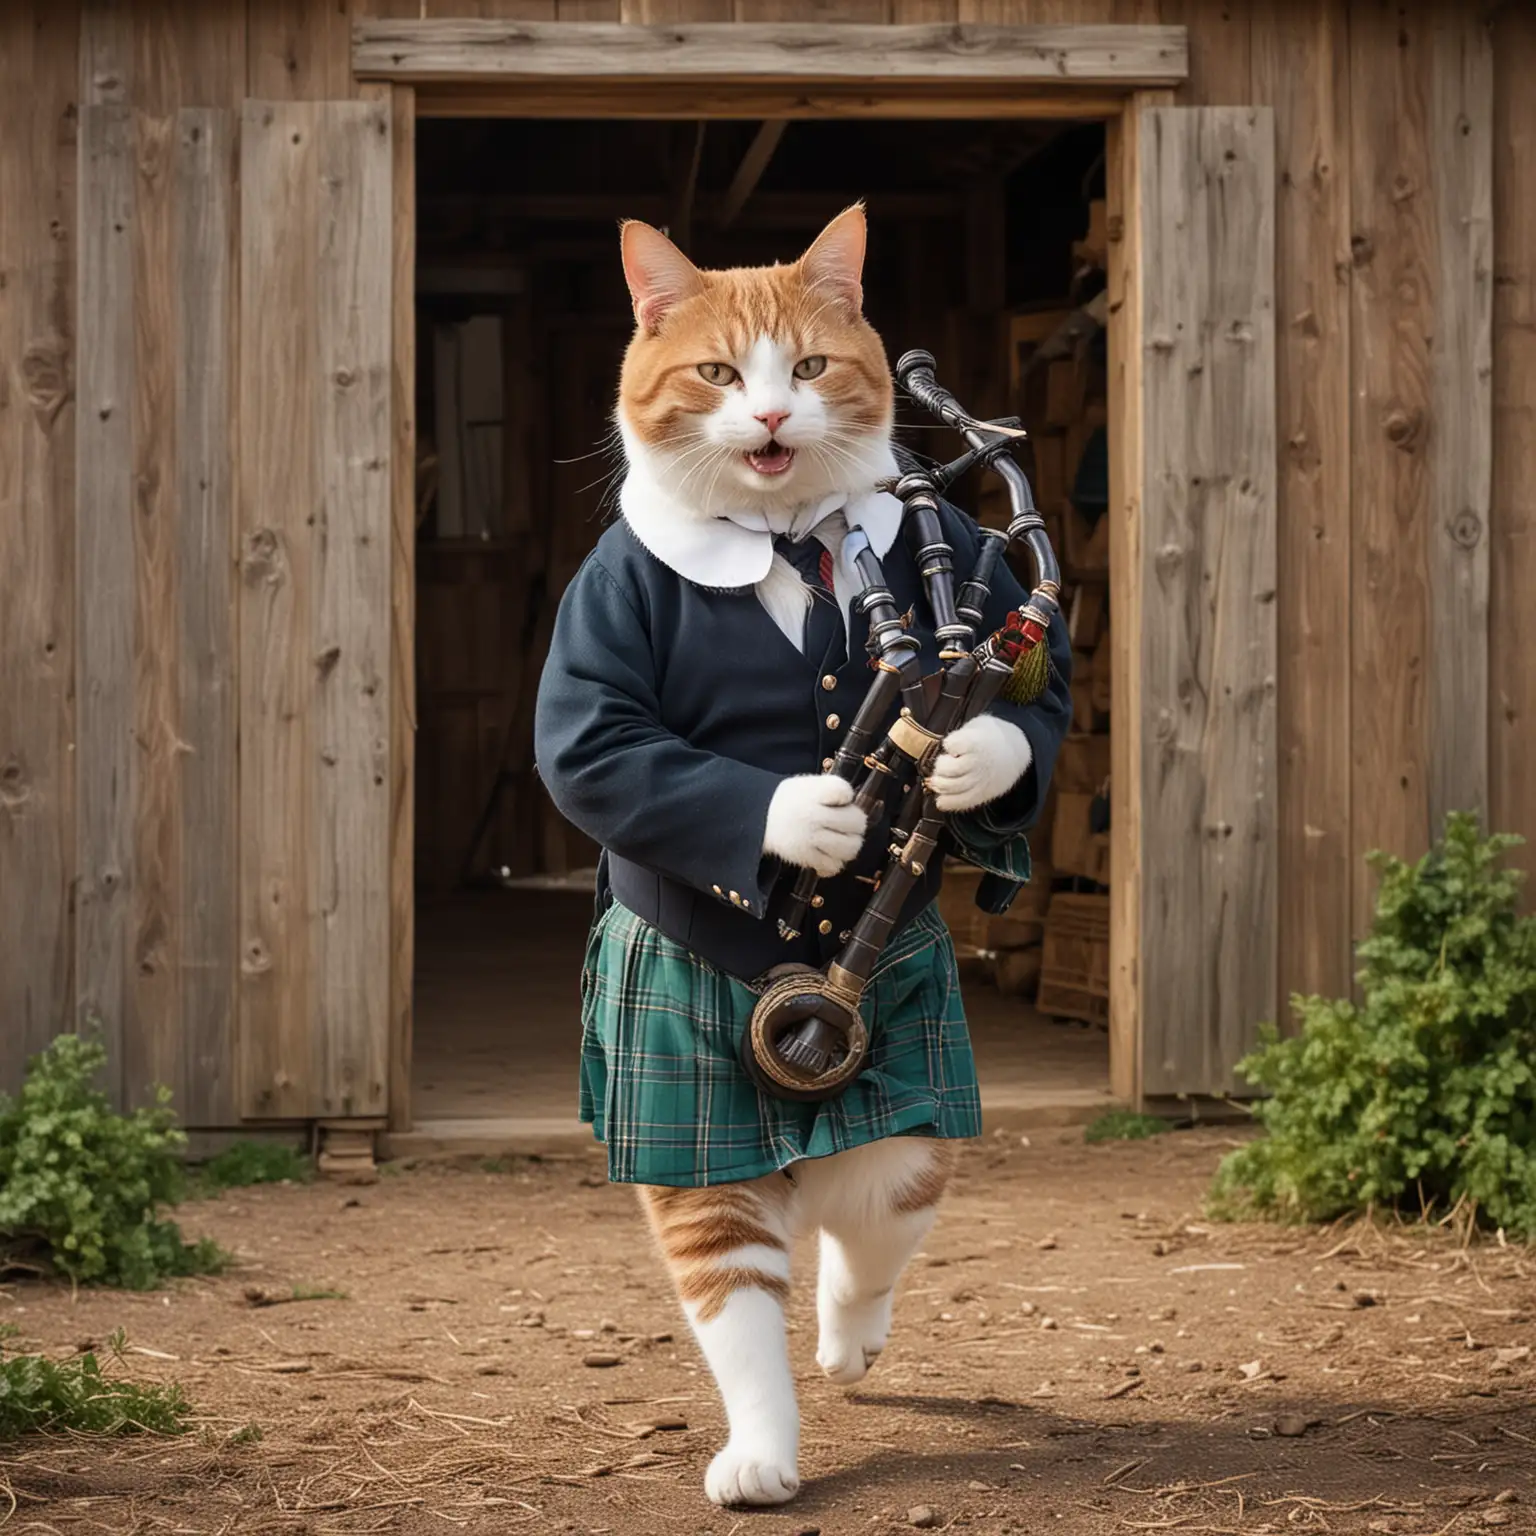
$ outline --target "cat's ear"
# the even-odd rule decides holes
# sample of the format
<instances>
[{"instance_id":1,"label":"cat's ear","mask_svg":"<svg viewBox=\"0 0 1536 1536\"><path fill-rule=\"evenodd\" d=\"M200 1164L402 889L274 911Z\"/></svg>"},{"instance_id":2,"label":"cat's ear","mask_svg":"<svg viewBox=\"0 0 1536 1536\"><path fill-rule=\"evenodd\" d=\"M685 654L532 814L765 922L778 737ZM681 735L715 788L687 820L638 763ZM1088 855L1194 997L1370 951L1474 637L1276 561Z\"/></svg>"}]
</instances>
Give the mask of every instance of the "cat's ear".
<instances>
[{"instance_id":1,"label":"cat's ear","mask_svg":"<svg viewBox=\"0 0 1536 1536\"><path fill-rule=\"evenodd\" d=\"M801 258L800 270L808 286L834 297L857 313L862 309L862 288L861 279L866 247L866 216L862 203L849 207L829 223Z\"/></svg>"},{"instance_id":2,"label":"cat's ear","mask_svg":"<svg viewBox=\"0 0 1536 1536\"><path fill-rule=\"evenodd\" d=\"M677 304L704 291L704 281L700 272L664 234L641 221L629 220L621 225L621 253L624 272L631 296L637 324L652 334L658 331L666 314Z\"/></svg>"}]
</instances>

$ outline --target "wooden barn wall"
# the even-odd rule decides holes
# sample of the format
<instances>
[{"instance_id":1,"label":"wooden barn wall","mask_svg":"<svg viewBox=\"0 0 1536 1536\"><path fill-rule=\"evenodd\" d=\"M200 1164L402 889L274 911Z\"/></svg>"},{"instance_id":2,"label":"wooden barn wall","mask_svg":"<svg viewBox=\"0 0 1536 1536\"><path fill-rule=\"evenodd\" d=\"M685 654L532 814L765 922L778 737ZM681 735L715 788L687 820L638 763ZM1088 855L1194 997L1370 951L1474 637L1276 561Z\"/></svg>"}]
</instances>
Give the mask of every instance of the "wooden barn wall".
<instances>
[{"instance_id":1,"label":"wooden barn wall","mask_svg":"<svg viewBox=\"0 0 1536 1536\"><path fill-rule=\"evenodd\" d=\"M232 984L199 979L210 955L188 948L196 891L187 885L185 810L166 775L192 773L214 806L233 797L234 753L189 771L178 732L193 704L184 652L185 591L224 580L219 542L193 539L173 480L191 430L186 402L162 397L174 358L144 327L175 310L173 265L138 249L132 328L93 338L96 359L81 358L78 152L84 110L115 106L170 123L187 107L235 111L244 97L298 100L359 95L348 68L352 14L485 15L560 20L1180 21L1191 29L1187 104L1266 104L1277 122L1279 821L1281 987L1343 989L1351 971L1349 944L1369 920L1370 890L1360 857L1379 843L1411 855L1426 845L1433 814L1481 792L1495 824L1536 839L1536 779L1525 762L1536 715L1536 16L1522 3L1494 7L1385 0L12 0L0 10L0 1086L16 1081L25 1056L75 1017L81 903L117 880L105 939L89 938L90 961L120 979L108 1035L123 1044L120 1060L187 1072L189 1044L164 1034L165 996L204 1041L229 1041ZM136 383L126 429L139 457L120 484L76 494L78 394L94 378L113 335ZM127 186L157 212L134 239L181 239L138 147ZM125 817L110 869L95 868L103 792ZM102 568L104 547L128 552L133 573L102 594L79 580ZM107 714L84 720L107 675L131 679ZM202 1115L228 1120L230 1093L207 1090ZM237 935L224 932L213 962L236 970ZM111 421L94 423L87 443L114 439Z\"/></svg>"}]
</instances>

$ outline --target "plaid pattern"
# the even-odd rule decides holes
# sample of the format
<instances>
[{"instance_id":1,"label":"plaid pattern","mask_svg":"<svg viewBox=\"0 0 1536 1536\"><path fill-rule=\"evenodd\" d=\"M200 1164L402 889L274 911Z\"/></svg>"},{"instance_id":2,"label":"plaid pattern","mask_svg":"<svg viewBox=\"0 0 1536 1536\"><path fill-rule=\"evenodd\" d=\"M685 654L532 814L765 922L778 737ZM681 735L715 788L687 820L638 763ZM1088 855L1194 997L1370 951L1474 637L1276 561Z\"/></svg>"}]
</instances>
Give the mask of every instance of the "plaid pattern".
<instances>
[{"instance_id":1,"label":"plaid pattern","mask_svg":"<svg viewBox=\"0 0 1536 1536\"><path fill-rule=\"evenodd\" d=\"M592 929L582 976L583 1018L580 1113L608 1149L608 1176L614 1182L696 1186L754 1179L795 1163L903 1133L965 1139L981 1133L979 1095L950 936L937 911L929 907L900 932L885 951L865 992L862 1012L872 1034L871 1056L862 1074L838 1097L822 1103L785 1102L760 1093L739 1063L738 1046L756 997L750 986L712 967L617 903L611 903Z\"/></svg>"}]
</instances>

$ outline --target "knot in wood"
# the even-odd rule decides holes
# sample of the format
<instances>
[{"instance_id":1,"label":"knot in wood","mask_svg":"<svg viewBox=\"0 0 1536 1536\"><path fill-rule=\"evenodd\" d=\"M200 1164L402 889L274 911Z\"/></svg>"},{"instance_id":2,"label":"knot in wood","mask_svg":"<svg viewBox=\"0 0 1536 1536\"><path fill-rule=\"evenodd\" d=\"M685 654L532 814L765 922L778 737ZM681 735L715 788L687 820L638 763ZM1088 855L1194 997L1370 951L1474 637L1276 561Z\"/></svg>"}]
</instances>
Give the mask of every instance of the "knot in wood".
<instances>
[{"instance_id":1,"label":"knot in wood","mask_svg":"<svg viewBox=\"0 0 1536 1536\"><path fill-rule=\"evenodd\" d=\"M259 528L247 535L242 563L242 571L247 581L253 584L263 581L275 584L283 579L283 564L280 538L275 529Z\"/></svg>"},{"instance_id":2,"label":"knot in wood","mask_svg":"<svg viewBox=\"0 0 1536 1536\"><path fill-rule=\"evenodd\" d=\"M1370 237L1363 234L1356 234L1351 239L1350 246L1352 262L1355 267L1362 267L1369 264L1374 258L1374 244Z\"/></svg>"},{"instance_id":3,"label":"knot in wood","mask_svg":"<svg viewBox=\"0 0 1536 1536\"><path fill-rule=\"evenodd\" d=\"M1167 579L1177 572L1183 562L1184 552L1180 546L1170 543L1160 547L1156 553L1155 560L1156 571L1160 578Z\"/></svg>"},{"instance_id":4,"label":"knot in wood","mask_svg":"<svg viewBox=\"0 0 1536 1536\"><path fill-rule=\"evenodd\" d=\"M1463 549L1472 550L1479 544L1482 534L1482 522L1477 513L1470 509L1463 509L1452 522L1450 531L1454 543Z\"/></svg>"},{"instance_id":5,"label":"knot in wood","mask_svg":"<svg viewBox=\"0 0 1536 1536\"><path fill-rule=\"evenodd\" d=\"M1410 411L1400 407L1394 407L1383 417L1383 429L1388 440L1405 452L1412 452L1416 450L1421 434L1424 413L1417 409Z\"/></svg>"},{"instance_id":6,"label":"knot in wood","mask_svg":"<svg viewBox=\"0 0 1536 1536\"><path fill-rule=\"evenodd\" d=\"M0 765L0 808L13 812L21 809L30 797L31 792L23 766L19 760L12 758Z\"/></svg>"},{"instance_id":7,"label":"knot in wood","mask_svg":"<svg viewBox=\"0 0 1536 1536\"><path fill-rule=\"evenodd\" d=\"M335 670L340 658L342 648L334 644L327 647L318 654L316 658L317 669L323 677Z\"/></svg>"},{"instance_id":8,"label":"knot in wood","mask_svg":"<svg viewBox=\"0 0 1536 1536\"><path fill-rule=\"evenodd\" d=\"M351 368L342 367L336 370L334 374L334 381L340 388L348 388L355 380L356 375Z\"/></svg>"}]
</instances>

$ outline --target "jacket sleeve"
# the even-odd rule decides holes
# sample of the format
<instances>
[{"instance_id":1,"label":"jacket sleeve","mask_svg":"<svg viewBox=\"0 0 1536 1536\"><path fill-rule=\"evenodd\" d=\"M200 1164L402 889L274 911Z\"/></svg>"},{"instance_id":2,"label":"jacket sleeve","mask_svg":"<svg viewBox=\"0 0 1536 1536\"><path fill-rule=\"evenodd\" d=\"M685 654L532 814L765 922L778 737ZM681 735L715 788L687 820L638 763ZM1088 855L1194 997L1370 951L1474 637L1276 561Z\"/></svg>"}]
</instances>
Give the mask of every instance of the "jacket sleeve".
<instances>
[{"instance_id":1,"label":"jacket sleeve","mask_svg":"<svg viewBox=\"0 0 1536 1536\"><path fill-rule=\"evenodd\" d=\"M691 746L661 723L651 638L636 608L599 559L590 556L563 595L539 689L535 721L535 756L539 773L560 813L607 850L729 902L734 891L744 909L760 917L778 864L762 852L768 804L781 779L775 774Z\"/></svg>"},{"instance_id":2,"label":"jacket sleeve","mask_svg":"<svg viewBox=\"0 0 1536 1536\"><path fill-rule=\"evenodd\" d=\"M1047 639L1050 655L1049 682L1040 697L1025 706L997 700L988 712L1017 725L1031 744L1032 762L1024 777L1002 798L952 818L951 826L964 853L980 866L1012 878L1028 878L1027 852L1020 858L1009 846L1034 824L1042 809L1061 742L1071 723L1071 651L1064 618L1051 624ZM999 627L1009 612L1022 607L1028 595L1005 561L998 562L979 640ZM957 587L974 564L979 538L973 521L947 504L941 514L946 534L954 550Z\"/></svg>"}]
</instances>

